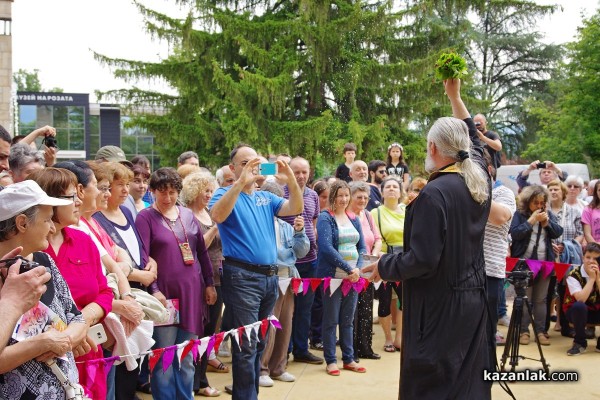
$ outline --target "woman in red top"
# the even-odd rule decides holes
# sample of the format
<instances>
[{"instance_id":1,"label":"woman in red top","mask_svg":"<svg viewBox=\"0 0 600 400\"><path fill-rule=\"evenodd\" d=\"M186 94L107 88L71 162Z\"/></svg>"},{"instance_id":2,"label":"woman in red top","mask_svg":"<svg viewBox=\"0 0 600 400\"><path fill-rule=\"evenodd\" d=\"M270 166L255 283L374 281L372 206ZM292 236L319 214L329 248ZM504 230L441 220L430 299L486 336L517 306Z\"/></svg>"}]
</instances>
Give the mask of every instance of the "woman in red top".
<instances>
[{"instance_id":1,"label":"woman in red top","mask_svg":"<svg viewBox=\"0 0 600 400\"><path fill-rule=\"evenodd\" d=\"M106 315L112 310L113 294L111 289L107 285L107 280L102 270L99 253L94 243L88 235L80 231L67 227L78 222L80 215L79 209L81 202L77 193L77 179L73 173L64 169L52 168L47 168L29 175L29 179L35 180L46 193L55 197L73 200L73 204L69 206L57 207L53 219L56 231L49 236L49 246L45 251L54 259L59 270L68 285L75 303L82 313L88 326L92 326L102 321ZM79 375L80 383L85 389L87 395L94 399L106 399L106 379L104 368L98 368L94 377L89 376L85 364L77 364ZM100 345L94 346L89 336L87 340L93 350L83 356L76 358L76 362L103 358L103 352Z\"/></svg>"}]
</instances>

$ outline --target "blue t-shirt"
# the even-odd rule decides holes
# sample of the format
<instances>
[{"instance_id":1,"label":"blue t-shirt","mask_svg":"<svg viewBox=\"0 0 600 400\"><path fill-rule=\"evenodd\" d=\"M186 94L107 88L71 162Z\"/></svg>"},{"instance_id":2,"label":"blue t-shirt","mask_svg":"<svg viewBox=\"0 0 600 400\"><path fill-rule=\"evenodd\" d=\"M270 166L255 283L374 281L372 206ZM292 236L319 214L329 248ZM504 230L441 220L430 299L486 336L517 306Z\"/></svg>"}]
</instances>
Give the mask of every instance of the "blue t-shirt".
<instances>
[{"instance_id":1,"label":"blue t-shirt","mask_svg":"<svg viewBox=\"0 0 600 400\"><path fill-rule=\"evenodd\" d=\"M230 257L249 263L266 265L276 264L277 258L276 240L274 224L274 218L286 200L266 191L255 191L251 195L241 192L231 213L224 222L217 225L221 239L224 257ZM222 188L218 188L209 202L210 209L232 186Z\"/></svg>"}]
</instances>

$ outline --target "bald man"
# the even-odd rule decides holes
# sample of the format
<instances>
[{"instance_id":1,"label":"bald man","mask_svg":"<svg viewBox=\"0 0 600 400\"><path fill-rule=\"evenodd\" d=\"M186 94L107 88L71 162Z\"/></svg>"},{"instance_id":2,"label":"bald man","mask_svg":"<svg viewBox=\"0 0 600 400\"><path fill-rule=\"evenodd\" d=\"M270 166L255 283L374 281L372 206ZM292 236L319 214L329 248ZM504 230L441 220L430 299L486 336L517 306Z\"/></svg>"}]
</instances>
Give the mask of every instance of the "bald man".
<instances>
[{"instance_id":1,"label":"bald man","mask_svg":"<svg viewBox=\"0 0 600 400\"><path fill-rule=\"evenodd\" d=\"M367 165L364 161L360 160L356 160L351 164L350 169L350 176L352 181L367 182L369 174ZM382 203L382 196L380 190L377 186L369 184L370 190L371 191L368 204L367 203L366 209L369 211L380 206Z\"/></svg>"},{"instance_id":2,"label":"bald man","mask_svg":"<svg viewBox=\"0 0 600 400\"><path fill-rule=\"evenodd\" d=\"M477 114L473 119L476 127L478 136L480 140L488 151L492 159L493 166L497 169L501 164L501 157L500 153L502 149L502 144L499 135L495 132L487 129L487 120L483 114Z\"/></svg>"}]
</instances>

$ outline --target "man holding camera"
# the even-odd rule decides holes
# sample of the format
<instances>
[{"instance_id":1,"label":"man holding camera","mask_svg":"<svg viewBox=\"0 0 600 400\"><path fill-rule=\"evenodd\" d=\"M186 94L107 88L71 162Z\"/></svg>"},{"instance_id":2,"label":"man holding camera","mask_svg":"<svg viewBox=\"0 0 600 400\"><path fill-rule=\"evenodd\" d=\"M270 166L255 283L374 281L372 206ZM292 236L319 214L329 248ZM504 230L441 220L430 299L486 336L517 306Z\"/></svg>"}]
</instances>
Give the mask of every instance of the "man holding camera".
<instances>
[{"instance_id":1,"label":"man holding camera","mask_svg":"<svg viewBox=\"0 0 600 400\"><path fill-rule=\"evenodd\" d=\"M223 253L222 291L225 308L222 325L224 331L255 323L269 316L272 312L278 295L277 254L274 216L289 216L298 215L303 212L303 194L289 165L282 161L277 162L278 172L275 177L288 184L289 199L284 199L265 191L256 191L256 181L260 177L259 173L261 161L254 149L247 145L241 143L230 152L230 168L237 180L231 186L217 189L209 204L211 217L217 223L222 243ZM233 381L232 396L233 400L256 400L258 396L260 369L260 359L266 343L264 339L254 343L245 339L240 341L240 346L231 345Z\"/></svg>"},{"instance_id":2,"label":"man holding camera","mask_svg":"<svg viewBox=\"0 0 600 400\"><path fill-rule=\"evenodd\" d=\"M540 184L545 186L554 179L559 179L564 182L568 176L568 172L561 170L553 161L548 161L540 162L540 160L536 160L529 165L528 168L520 172L516 179L520 192L525 187L532 184L528 181L529 176L532 171L539 169Z\"/></svg>"},{"instance_id":3,"label":"man holding camera","mask_svg":"<svg viewBox=\"0 0 600 400\"><path fill-rule=\"evenodd\" d=\"M495 132L487 129L487 120L483 114L477 114L473 119L476 127L479 138L485 146L489 153L491 157L493 165L495 169L499 168L501 164L501 160L500 153L502 149L502 144L499 135Z\"/></svg>"}]
</instances>

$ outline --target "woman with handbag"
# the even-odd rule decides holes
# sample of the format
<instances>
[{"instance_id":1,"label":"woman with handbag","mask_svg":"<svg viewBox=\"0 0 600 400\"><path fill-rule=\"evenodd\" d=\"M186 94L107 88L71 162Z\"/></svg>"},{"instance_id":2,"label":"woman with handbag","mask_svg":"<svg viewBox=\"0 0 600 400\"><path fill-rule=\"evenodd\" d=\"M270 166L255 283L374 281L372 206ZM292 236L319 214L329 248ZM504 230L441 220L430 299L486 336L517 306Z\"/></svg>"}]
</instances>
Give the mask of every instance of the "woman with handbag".
<instances>
[{"instance_id":1,"label":"woman with handbag","mask_svg":"<svg viewBox=\"0 0 600 400\"><path fill-rule=\"evenodd\" d=\"M518 197L517 210L514 214L509 232L512 238L511 247L511 253L512 257L536 260L554 261L555 257L551 241L561 236L564 229L558 224L555 214L551 211L546 209L549 197L549 192L545 187L537 185L526 186ZM526 289L526 294L533 306L534 330L540 344L545 345L550 345L549 337L544 327L547 313L546 300L550 276L545 277L540 272L534 279L532 285ZM521 326L520 344L527 345L530 340L529 325L531 321L528 313L524 312L522 317Z\"/></svg>"},{"instance_id":2,"label":"woman with handbag","mask_svg":"<svg viewBox=\"0 0 600 400\"><path fill-rule=\"evenodd\" d=\"M395 176L389 176L382 181L381 186L383 205L375 209L371 210L371 214L378 228L382 238L382 253L393 253L402 251L403 245L404 220L406 207L402 200L405 196L400 179ZM402 317L401 310L397 307L392 305L392 287L401 302L402 297L401 282L383 282L378 289L379 301L378 313L379 321L385 336L384 351L393 352L400 349L402 333ZM392 308L396 314L396 332L393 340L391 331L392 319L391 314Z\"/></svg>"},{"instance_id":3,"label":"woman with handbag","mask_svg":"<svg viewBox=\"0 0 600 400\"><path fill-rule=\"evenodd\" d=\"M152 206L141 211L136 218L135 224L139 232L144 246L149 249L149 255L158 263L158 279L151 286L149 291L166 305L168 299L179 299L179 323L175 325L155 327L153 336L157 347L162 348L182 343L203 335L205 326L208 320L208 307L216 301L212 266L200 226L192 211L177 204L179 194L182 189L182 180L173 168L160 168L151 175L149 186L156 200ZM154 368L151 377L151 385L153 397L161 399L193 399L193 380L195 371L191 352L180 362L177 356L165 372L160 368Z\"/></svg>"}]
</instances>

